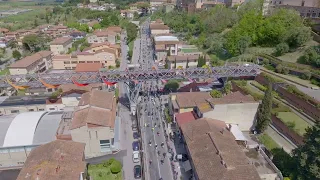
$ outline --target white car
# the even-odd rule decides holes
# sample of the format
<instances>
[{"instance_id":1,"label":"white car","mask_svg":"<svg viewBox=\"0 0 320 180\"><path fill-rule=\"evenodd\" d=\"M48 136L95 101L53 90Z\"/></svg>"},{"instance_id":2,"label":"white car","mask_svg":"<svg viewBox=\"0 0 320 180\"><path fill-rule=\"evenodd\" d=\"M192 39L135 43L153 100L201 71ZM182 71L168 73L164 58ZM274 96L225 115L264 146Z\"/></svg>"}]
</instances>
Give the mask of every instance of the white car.
<instances>
[{"instance_id":1,"label":"white car","mask_svg":"<svg viewBox=\"0 0 320 180\"><path fill-rule=\"evenodd\" d=\"M133 162L135 163L139 163L140 161L140 155L139 151L133 151Z\"/></svg>"}]
</instances>

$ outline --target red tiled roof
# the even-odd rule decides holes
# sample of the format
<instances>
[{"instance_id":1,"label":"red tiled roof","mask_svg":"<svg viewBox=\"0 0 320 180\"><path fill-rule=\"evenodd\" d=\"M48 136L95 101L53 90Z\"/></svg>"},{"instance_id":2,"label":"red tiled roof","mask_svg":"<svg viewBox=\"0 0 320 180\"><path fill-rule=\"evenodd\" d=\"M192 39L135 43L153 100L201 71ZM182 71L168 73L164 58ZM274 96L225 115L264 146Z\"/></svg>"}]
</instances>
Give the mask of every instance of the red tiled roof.
<instances>
[{"instance_id":1,"label":"red tiled roof","mask_svg":"<svg viewBox=\"0 0 320 180\"><path fill-rule=\"evenodd\" d=\"M176 121L179 127L181 127L181 125L192 121L196 120L195 115L194 117L194 113L193 111L191 112L187 112L176 114L175 115Z\"/></svg>"},{"instance_id":2,"label":"red tiled roof","mask_svg":"<svg viewBox=\"0 0 320 180\"><path fill-rule=\"evenodd\" d=\"M77 65L75 71L76 72L98 72L100 69L101 68L103 67L102 63L80 63L78 64Z\"/></svg>"},{"instance_id":3,"label":"red tiled roof","mask_svg":"<svg viewBox=\"0 0 320 180\"><path fill-rule=\"evenodd\" d=\"M9 68L26 68L28 67L37 61L43 59L41 58L45 58L51 55L53 53L50 51L42 51L38 52L30 56L28 56L20 60L15 62L16 63L11 64Z\"/></svg>"},{"instance_id":4,"label":"red tiled roof","mask_svg":"<svg viewBox=\"0 0 320 180\"><path fill-rule=\"evenodd\" d=\"M158 23L152 23L154 24L150 24L150 29L153 30L169 30L170 28L166 25Z\"/></svg>"},{"instance_id":5,"label":"red tiled roof","mask_svg":"<svg viewBox=\"0 0 320 180\"><path fill-rule=\"evenodd\" d=\"M62 45L68 42L72 42L72 38L70 37L59 37L61 38L57 38L51 42L51 45Z\"/></svg>"}]
</instances>

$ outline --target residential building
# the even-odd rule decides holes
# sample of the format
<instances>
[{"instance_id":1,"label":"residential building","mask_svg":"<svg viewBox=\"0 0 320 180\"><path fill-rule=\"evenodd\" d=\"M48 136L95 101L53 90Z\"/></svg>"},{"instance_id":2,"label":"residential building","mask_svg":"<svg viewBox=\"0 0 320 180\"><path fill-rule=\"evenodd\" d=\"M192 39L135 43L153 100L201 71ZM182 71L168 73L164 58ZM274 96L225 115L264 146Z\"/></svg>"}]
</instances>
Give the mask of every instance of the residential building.
<instances>
[{"instance_id":1,"label":"residential building","mask_svg":"<svg viewBox=\"0 0 320 180\"><path fill-rule=\"evenodd\" d=\"M179 93L172 93L170 94L169 107L170 114L174 114L178 113L189 112L193 111L195 107L199 106L197 105L202 105L201 108L207 108L211 110L212 109L210 105L206 100L212 98L208 92L181 92Z\"/></svg>"},{"instance_id":2,"label":"residential building","mask_svg":"<svg viewBox=\"0 0 320 180\"><path fill-rule=\"evenodd\" d=\"M119 131L120 125L119 121L116 117L117 112L116 99L113 92L109 92L96 90L83 94L79 103L79 110L75 111L70 126L70 133L73 141L77 142L81 142L86 144L85 151L85 157L87 158L100 156L112 153L119 150Z\"/></svg>"},{"instance_id":3,"label":"residential building","mask_svg":"<svg viewBox=\"0 0 320 180\"><path fill-rule=\"evenodd\" d=\"M15 62L9 66L9 70L11 75L26 74L39 73L47 71L48 69L52 68L52 58L53 52L49 51L41 51L29 56L28 56L20 60Z\"/></svg>"},{"instance_id":4,"label":"residential building","mask_svg":"<svg viewBox=\"0 0 320 180\"><path fill-rule=\"evenodd\" d=\"M185 141L188 153L190 158L189 162L193 171L194 178L200 180L220 180L224 179L229 180L239 179L244 180L257 180L261 179L253 163L247 157L243 148L236 143L235 138L229 130L227 125L222 121L204 118L203 119L195 120L182 124L181 129L184 141Z\"/></svg>"},{"instance_id":5,"label":"residential building","mask_svg":"<svg viewBox=\"0 0 320 180\"><path fill-rule=\"evenodd\" d=\"M224 1L220 2L222 1L215 0L211 1L213 0L196 0L196 8L199 9L207 9L215 6L216 5L220 4L224 4Z\"/></svg>"},{"instance_id":6,"label":"residential building","mask_svg":"<svg viewBox=\"0 0 320 180\"><path fill-rule=\"evenodd\" d=\"M40 112L29 112L17 114L8 115L0 117L1 126L0 141L0 163L2 168L22 167L25 162L31 151L36 147L43 144L48 143L55 140L56 131L59 126L61 120L62 112L48 112L42 111ZM49 153L39 154L43 157L49 157L43 154Z\"/></svg>"},{"instance_id":7,"label":"residential building","mask_svg":"<svg viewBox=\"0 0 320 180\"><path fill-rule=\"evenodd\" d=\"M132 19L134 18L134 13L137 11L129 10L120 10L120 15L125 18Z\"/></svg>"},{"instance_id":8,"label":"residential building","mask_svg":"<svg viewBox=\"0 0 320 180\"><path fill-rule=\"evenodd\" d=\"M225 0L224 2L227 7L234 7L236 5L240 5L246 1L247 0Z\"/></svg>"},{"instance_id":9,"label":"residential building","mask_svg":"<svg viewBox=\"0 0 320 180\"><path fill-rule=\"evenodd\" d=\"M151 34L154 35L161 34L165 34L170 33L170 28L168 26L161 23L151 23L150 26Z\"/></svg>"},{"instance_id":10,"label":"residential building","mask_svg":"<svg viewBox=\"0 0 320 180\"><path fill-rule=\"evenodd\" d=\"M53 63L53 69L76 69L77 64L84 63L100 63L105 67L113 66L114 68L116 65L117 56L116 54L117 50L109 48L104 48L106 49L101 49L91 53L92 52L80 52L76 54L72 55L60 55L54 56L52 61Z\"/></svg>"},{"instance_id":11,"label":"residential building","mask_svg":"<svg viewBox=\"0 0 320 180\"><path fill-rule=\"evenodd\" d=\"M53 111L64 111L65 109L65 105L63 103L61 98L55 99L50 99L50 98L46 100L46 111L50 112ZM69 109L72 110L74 109Z\"/></svg>"},{"instance_id":12,"label":"residential building","mask_svg":"<svg viewBox=\"0 0 320 180\"><path fill-rule=\"evenodd\" d=\"M5 32L5 37L9 39L12 39L17 40L19 38L19 34L16 32L7 32L6 34Z\"/></svg>"},{"instance_id":13,"label":"residential building","mask_svg":"<svg viewBox=\"0 0 320 180\"><path fill-rule=\"evenodd\" d=\"M119 58L120 56L120 52L121 50L120 45L116 44L110 44L109 42L106 42L102 43L93 43L88 47L83 50L83 52L86 52L93 53L99 50L106 49L110 49L114 50L115 54L116 52L116 57Z\"/></svg>"},{"instance_id":14,"label":"residential building","mask_svg":"<svg viewBox=\"0 0 320 180\"><path fill-rule=\"evenodd\" d=\"M155 36L154 38L154 42L156 53L156 57L157 61L165 60L165 57L168 55L166 54L173 55L177 55L178 53L178 46L180 42L179 41L177 37L173 36Z\"/></svg>"},{"instance_id":15,"label":"residential building","mask_svg":"<svg viewBox=\"0 0 320 180\"><path fill-rule=\"evenodd\" d=\"M236 91L224 96L220 98L211 98L207 99L207 103L208 101L213 109L202 111L198 107L194 108L196 113L199 118L205 117L203 118L212 118L223 121L228 124L232 124L233 125L238 126L241 131L249 131L253 130L255 122L256 113L260 102L255 101L252 96L248 95L244 95L238 91Z\"/></svg>"},{"instance_id":16,"label":"residential building","mask_svg":"<svg viewBox=\"0 0 320 180\"><path fill-rule=\"evenodd\" d=\"M4 28L0 28L0 33L4 34L9 32L9 29Z\"/></svg>"},{"instance_id":17,"label":"residential building","mask_svg":"<svg viewBox=\"0 0 320 180\"><path fill-rule=\"evenodd\" d=\"M168 2L168 0L150 0L150 5L151 7L158 6L162 5Z\"/></svg>"},{"instance_id":18,"label":"residential building","mask_svg":"<svg viewBox=\"0 0 320 180\"><path fill-rule=\"evenodd\" d=\"M168 65L171 69L175 68L179 69L182 68L184 69L190 67L197 67L198 63L198 58L199 60L200 55L172 55L167 57L167 61ZM210 62L208 61L210 57L207 55L205 58L207 64Z\"/></svg>"},{"instance_id":19,"label":"residential building","mask_svg":"<svg viewBox=\"0 0 320 180\"><path fill-rule=\"evenodd\" d=\"M39 146L32 150L19 174L17 180L31 180L38 179L55 180L60 179L77 180L81 180L85 179L86 167L86 163L84 159L84 152L85 144L71 141L55 140L55 141Z\"/></svg>"},{"instance_id":20,"label":"residential building","mask_svg":"<svg viewBox=\"0 0 320 180\"><path fill-rule=\"evenodd\" d=\"M75 31L71 32L69 33L71 34L67 35L73 38L73 41L76 41L82 39L86 37L86 33L78 31Z\"/></svg>"},{"instance_id":21,"label":"residential building","mask_svg":"<svg viewBox=\"0 0 320 180\"><path fill-rule=\"evenodd\" d=\"M19 97L13 96L9 97L7 96L4 96L0 97L0 115L4 115L17 114L21 113L28 112L45 111L46 107L46 97L35 97L29 96Z\"/></svg>"},{"instance_id":22,"label":"residential building","mask_svg":"<svg viewBox=\"0 0 320 180\"><path fill-rule=\"evenodd\" d=\"M67 53L72 46L73 42L73 39L70 37L59 37L61 38L56 38L55 40L51 42L50 46L50 50L52 51L54 55L58 55Z\"/></svg>"},{"instance_id":23,"label":"residential building","mask_svg":"<svg viewBox=\"0 0 320 180\"><path fill-rule=\"evenodd\" d=\"M77 64L75 71L76 72L99 72L100 69L103 68L103 64L101 63L79 63L81 64Z\"/></svg>"},{"instance_id":24,"label":"residential building","mask_svg":"<svg viewBox=\"0 0 320 180\"><path fill-rule=\"evenodd\" d=\"M122 29L120 26L110 26L105 30L109 31L113 31L114 32L119 36L121 35Z\"/></svg>"},{"instance_id":25,"label":"residential building","mask_svg":"<svg viewBox=\"0 0 320 180\"><path fill-rule=\"evenodd\" d=\"M111 44L116 44L117 37L117 33L113 31L104 30L98 29L100 30L96 30L92 35L88 36L87 41L88 39L88 43L100 43L109 42Z\"/></svg>"},{"instance_id":26,"label":"residential building","mask_svg":"<svg viewBox=\"0 0 320 180\"><path fill-rule=\"evenodd\" d=\"M204 54L200 51L199 50L195 45L179 45L178 48L178 55L201 55Z\"/></svg>"}]
</instances>

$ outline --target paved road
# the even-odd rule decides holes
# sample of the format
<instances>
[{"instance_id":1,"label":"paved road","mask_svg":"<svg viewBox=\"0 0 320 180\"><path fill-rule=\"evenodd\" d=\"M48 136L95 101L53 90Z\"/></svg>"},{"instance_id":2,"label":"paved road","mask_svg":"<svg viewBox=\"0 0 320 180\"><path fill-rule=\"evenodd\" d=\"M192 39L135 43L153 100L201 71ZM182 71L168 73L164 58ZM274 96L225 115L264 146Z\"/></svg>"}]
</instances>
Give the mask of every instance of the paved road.
<instances>
[{"instance_id":1,"label":"paved road","mask_svg":"<svg viewBox=\"0 0 320 180\"><path fill-rule=\"evenodd\" d=\"M291 143L280 135L279 133L269 126L266 130L265 132L281 147L288 153L291 153L292 150L296 148L296 146Z\"/></svg>"}]
</instances>

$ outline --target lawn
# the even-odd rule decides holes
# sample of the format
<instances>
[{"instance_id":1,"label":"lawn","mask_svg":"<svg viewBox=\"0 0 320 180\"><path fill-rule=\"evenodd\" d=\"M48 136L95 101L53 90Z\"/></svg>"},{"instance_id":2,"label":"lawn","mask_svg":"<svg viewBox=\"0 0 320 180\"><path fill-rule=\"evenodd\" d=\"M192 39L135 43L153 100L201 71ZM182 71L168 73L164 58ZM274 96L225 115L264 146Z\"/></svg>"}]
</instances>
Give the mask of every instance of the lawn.
<instances>
[{"instance_id":1,"label":"lawn","mask_svg":"<svg viewBox=\"0 0 320 180\"><path fill-rule=\"evenodd\" d=\"M284 61L291 62L297 62L297 59L301 56L302 56L306 49L310 47L311 46L315 46L320 44L315 41L312 40L308 42L305 45L305 46L299 48L295 51L290 53L287 53L283 55L278 57L280 59Z\"/></svg>"},{"instance_id":2,"label":"lawn","mask_svg":"<svg viewBox=\"0 0 320 180\"><path fill-rule=\"evenodd\" d=\"M136 40L131 41L128 45L129 47L129 51L132 51L133 50L134 42Z\"/></svg>"},{"instance_id":3,"label":"lawn","mask_svg":"<svg viewBox=\"0 0 320 180\"><path fill-rule=\"evenodd\" d=\"M5 70L0 71L0 75L4 75L8 74L9 76L10 73L8 68L3 69Z\"/></svg>"},{"instance_id":4,"label":"lawn","mask_svg":"<svg viewBox=\"0 0 320 180\"><path fill-rule=\"evenodd\" d=\"M300 135L302 136L304 135L306 131L305 131L307 127L310 127L310 125L305 121L295 114L291 112L279 112L277 116L280 119L290 128L291 128Z\"/></svg>"},{"instance_id":5,"label":"lawn","mask_svg":"<svg viewBox=\"0 0 320 180\"><path fill-rule=\"evenodd\" d=\"M265 134L261 134L258 138L261 143L269 150L271 150L275 148L280 148L280 147L269 135Z\"/></svg>"},{"instance_id":6,"label":"lawn","mask_svg":"<svg viewBox=\"0 0 320 180\"><path fill-rule=\"evenodd\" d=\"M181 49L182 52L185 53L200 52L199 51L197 48L191 48L189 49Z\"/></svg>"},{"instance_id":7,"label":"lawn","mask_svg":"<svg viewBox=\"0 0 320 180\"><path fill-rule=\"evenodd\" d=\"M89 175L95 180L122 180L122 175L121 166L120 162L113 159L109 159L109 160L104 162L100 164L93 165L89 165L88 170ZM111 171L111 167L115 164L113 163L120 164L120 172L119 172L115 174L114 175Z\"/></svg>"}]
</instances>

